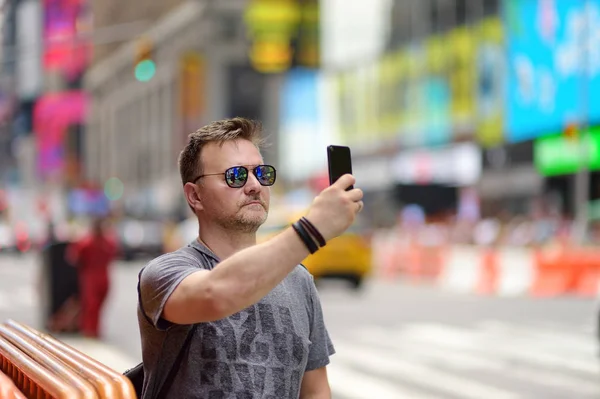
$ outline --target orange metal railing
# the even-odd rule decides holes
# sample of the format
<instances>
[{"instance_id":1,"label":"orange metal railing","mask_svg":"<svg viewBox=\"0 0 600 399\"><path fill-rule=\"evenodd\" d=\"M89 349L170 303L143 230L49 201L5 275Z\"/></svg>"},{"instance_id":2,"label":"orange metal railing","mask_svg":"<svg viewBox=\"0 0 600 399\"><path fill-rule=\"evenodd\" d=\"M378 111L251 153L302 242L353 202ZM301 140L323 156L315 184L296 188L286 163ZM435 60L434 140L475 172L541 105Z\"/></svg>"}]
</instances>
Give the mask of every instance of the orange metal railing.
<instances>
[{"instance_id":1,"label":"orange metal railing","mask_svg":"<svg viewBox=\"0 0 600 399\"><path fill-rule=\"evenodd\" d=\"M24 399L137 399L134 388L128 378L55 338L11 319L0 325L0 398Z\"/></svg>"}]
</instances>

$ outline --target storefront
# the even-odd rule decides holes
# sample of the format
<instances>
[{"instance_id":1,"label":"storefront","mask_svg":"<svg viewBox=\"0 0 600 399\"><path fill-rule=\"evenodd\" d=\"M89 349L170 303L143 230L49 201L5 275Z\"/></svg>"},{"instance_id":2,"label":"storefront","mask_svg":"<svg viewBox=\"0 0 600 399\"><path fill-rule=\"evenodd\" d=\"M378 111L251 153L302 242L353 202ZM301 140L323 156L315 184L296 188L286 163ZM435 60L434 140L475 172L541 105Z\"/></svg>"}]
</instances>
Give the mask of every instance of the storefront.
<instances>
[{"instance_id":1,"label":"storefront","mask_svg":"<svg viewBox=\"0 0 600 399\"><path fill-rule=\"evenodd\" d=\"M412 204L420 205L428 216L456 213L461 207L461 198L464 190L476 185L481 176L481 150L475 143L461 143L438 148L414 150L402 152L392 159L390 169L394 184L394 197L401 206Z\"/></svg>"}]
</instances>

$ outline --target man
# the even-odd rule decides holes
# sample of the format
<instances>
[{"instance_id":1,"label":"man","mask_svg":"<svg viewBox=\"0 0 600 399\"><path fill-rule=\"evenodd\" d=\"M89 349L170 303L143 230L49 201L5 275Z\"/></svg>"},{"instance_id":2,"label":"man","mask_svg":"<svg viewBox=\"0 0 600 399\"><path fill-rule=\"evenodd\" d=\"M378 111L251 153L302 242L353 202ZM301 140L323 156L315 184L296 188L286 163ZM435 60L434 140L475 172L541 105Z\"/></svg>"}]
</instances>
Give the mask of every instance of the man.
<instances>
[{"instance_id":1,"label":"man","mask_svg":"<svg viewBox=\"0 0 600 399\"><path fill-rule=\"evenodd\" d=\"M179 165L185 196L199 223L199 237L190 244L193 250L180 250L166 254L150 262L142 271L140 277L141 306L138 310L145 374L144 397L163 383L172 366L192 324L196 325L189 347L169 386L168 398L271 398L331 398L326 369L334 349L324 324L320 302L311 276L299 263L309 255L308 242L292 227L264 243L256 245L256 231L267 218L271 186L275 181L275 168L264 164L258 148L261 131L259 123L240 118L212 122L190 135L188 143L180 154ZM347 174L317 196L306 217L325 241L331 239L346 231L362 207L361 189L344 190L356 181Z\"/></svg>"},{"instance_id":2,"label":"man","mask_svg":"<svg viewBox=\"0 0 600 399\"><path fill-rule=\"evenodd\" d=\"M100 323L103 307L110 288L109 271L110 265L117 256L118 248L116 240L105 231L104 222L101 218L93 220L91 232L70 246L67 255L70 262L78 268L79 292L81 300L81 332L84 336L92 338L100 338Z\"/></svg>"}]
</instances>

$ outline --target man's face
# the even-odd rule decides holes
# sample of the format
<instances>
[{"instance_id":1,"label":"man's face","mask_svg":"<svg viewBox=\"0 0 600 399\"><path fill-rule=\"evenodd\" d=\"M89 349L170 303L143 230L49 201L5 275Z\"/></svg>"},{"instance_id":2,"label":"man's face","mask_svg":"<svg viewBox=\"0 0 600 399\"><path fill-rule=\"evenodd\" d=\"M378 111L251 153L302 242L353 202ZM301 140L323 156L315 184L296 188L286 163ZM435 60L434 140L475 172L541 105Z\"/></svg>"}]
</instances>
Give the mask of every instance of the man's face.
<instances>
[{"instance_id":1,"label":"man's face","mask_svg":"<svg viewBox=\"0 0 600 399\"><path fill-rule=\"evenodd\" d=\"M198 182L198 192L200 197L204 219L215 223L227 229L248 233L255 232L265 222L268 213L270 198L270 188L260 185L253 172L254 167L264 163L261 154L255 145L247 140L240 139L238 140L224 142L221 146L217 143L209 143L202 149L201 158L204 174L222 173L218 175L204 176ZM249 171L246 184L240 188L230 188L225 181L224 173L227 169L235 166L245 166Z\"/></svg>"}]
</instances>

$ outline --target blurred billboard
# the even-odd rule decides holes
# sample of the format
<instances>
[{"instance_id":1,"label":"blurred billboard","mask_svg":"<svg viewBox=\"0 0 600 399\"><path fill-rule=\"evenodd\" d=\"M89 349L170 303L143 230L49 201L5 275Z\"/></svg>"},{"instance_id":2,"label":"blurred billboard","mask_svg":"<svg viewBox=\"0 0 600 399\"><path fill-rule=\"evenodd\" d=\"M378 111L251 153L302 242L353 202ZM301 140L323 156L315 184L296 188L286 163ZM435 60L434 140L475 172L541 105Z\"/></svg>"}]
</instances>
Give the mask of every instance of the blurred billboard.
<instances>
[{"instance_id":1,"label":"blurred billboard","mask_svg":"<svg viewBox=\"0 0 600 399\"><path fill-rule=\"evenodd\" d=\"M600 127L593 127L576 139L567 137L559 133L549 136L536 139L534 145L534 160L537 170L544 176L566 175L576 173L584 166L595 171L600 169Z\"/></svg>"},{"instance_id":2,"label":"blurred billboard","mask_svg":"<svg viewBox=\"0 0 600 399\"><path fill-rule=\"evenodd\" d=\"M78 132L74 127L85 123L89 107L89 99L87 94L81 91L68 91L70 92L53 93L42 96L36 103L34 111L34 128L38 153L37 168L38 175L43 179L51 178L66 172L67 160L71 158L71 162L79 162L79 158L83 154L77 150L82 150L81 143L75 143ZM78 168L72 168L70 172L78 174L82 171ZM70 178L76 180L79 176L71 175Z\"/></svg>"},{"instance_id":3,"label":"blurred billboard","mask_svg":"<svg viewBox=\"0 0 600 399\"><path fill-rule=\"evenodd\" d=\"M488 147L496 146L504 141L504 109L506 65L504 30L501 19L497 17L485 18L476 28L478 39L476 61L476 77L475 102L477 109L475 134L477 139L483 146Z\"/></svg>"},{"instance_id":4,"label":"blurred billboard","mask_svg":"<svg viewBox=\"0 0 600 399\"><path fill-rule=\"evenodd\" d=\"M279 73L294 67L317 68L320 64L320 7L319 0L250 0L245 15L245 21L251 42L249 57L253 68L260 72L267 73Z\"/></svg>"},{"instance_id":5,"label":"blurred billboard","mask_svg":"<svg viewBox=\"0 0 600 399\"><path fill-rule=\"evenodd\" d=\"M508 140L515 142L531 139L539 135L560 130L570 123L598 122L600 118L600 36L597 31L600 24L600 0L577 1L569 0L541 1L523 0L505 2L504 17L509 65L505 104L507 111L507 126Z\"/></svg>"},{"instance_id":6,"label":"blurred billboard","mask_svg":"<svg viewBox=\"0 0 600 399\"><path fill-rule=\"evenodd\" d=\"M325 128L324 103L324 76L316 70L295 68L285 74L281 96L280 111L280 155L282 174L292 181L299 181L304 180L326 169L326 156L325 147L330 144L331 132Z\"/></svg>"},{"instance_id":7,"label":"blurred billboard","mask_svg":"<svg viewBox=\"0 0 600 399\"><path fill-rule=\"evenodd\" d=\"M46 70L60 71L68 80L76 79L84 70L91 60L92 46L89 38L85 36L91 30L91 10L86 0L43 0L43 34L44 40L43 65Z\"/></svg>"}]
</instances>

